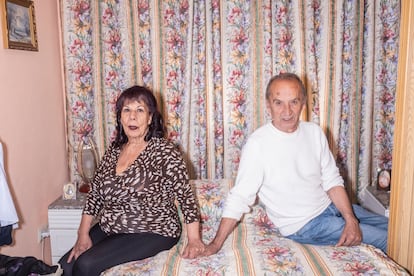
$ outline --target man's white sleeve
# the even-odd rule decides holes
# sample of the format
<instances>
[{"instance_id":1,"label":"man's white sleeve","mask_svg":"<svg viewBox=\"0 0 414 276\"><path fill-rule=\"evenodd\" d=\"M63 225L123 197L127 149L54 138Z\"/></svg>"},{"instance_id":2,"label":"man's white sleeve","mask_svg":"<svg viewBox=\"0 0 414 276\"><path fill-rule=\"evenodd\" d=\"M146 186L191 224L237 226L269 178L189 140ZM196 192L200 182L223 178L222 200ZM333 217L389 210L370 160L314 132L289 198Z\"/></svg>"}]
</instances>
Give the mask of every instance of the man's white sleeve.
<instances>
[{"instance_id":1,"label":"man's white sleeve","mask_svg":"<svg viewBox=\"0 0 414 276\"><path fill-rule=\"evenodd\" d=\"M240 220L244 213L250 212L250 208L255 202L257 193L262 183L263 177L263 164L264 160L261 160L261 149L260 144L253 140L249 139L243 148L239 165L238 172L234 187L231 190L228 195L222 217L235 218L233 219Z\"/></svg>"}]
</instances>

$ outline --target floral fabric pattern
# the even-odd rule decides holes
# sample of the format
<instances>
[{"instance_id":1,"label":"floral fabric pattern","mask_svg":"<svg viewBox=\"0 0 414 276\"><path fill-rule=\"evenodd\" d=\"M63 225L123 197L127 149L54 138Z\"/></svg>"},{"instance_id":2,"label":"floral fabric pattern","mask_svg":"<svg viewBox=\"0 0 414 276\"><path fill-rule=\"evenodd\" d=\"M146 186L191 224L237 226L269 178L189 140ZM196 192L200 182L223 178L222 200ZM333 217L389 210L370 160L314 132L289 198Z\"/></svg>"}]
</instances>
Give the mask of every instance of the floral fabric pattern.
<instances>
[{"instance_id":1,"label":"floral fabric pattern","mask_svg":"<svg viewBox=\"0 0 414 276\"><path fill-rule=\"evenodd\" d=\"M79 180L76 156L79 142L90 137L96 142L101 155L115 136L114 106L120 92L131 85L145 85L153 90L165 118L169 139L180 147L189 163L191 178L198 179L233 178L237 173L241 151L246 139L256 128L269 120L266 110L265 91L268 80L275 74L288 71L297 73L305 83L308 94L307 106L301 118L318 123L327 134L329 143L351 194L355 196L368 185L375 184L377 169L392 169L392 152L398 55L400 1L342 0L325 2L316 0L297 1L243 0L162 1L144 0L60 0L67 107L68 146L71 181Z\"/></svg>"}]
</instances>

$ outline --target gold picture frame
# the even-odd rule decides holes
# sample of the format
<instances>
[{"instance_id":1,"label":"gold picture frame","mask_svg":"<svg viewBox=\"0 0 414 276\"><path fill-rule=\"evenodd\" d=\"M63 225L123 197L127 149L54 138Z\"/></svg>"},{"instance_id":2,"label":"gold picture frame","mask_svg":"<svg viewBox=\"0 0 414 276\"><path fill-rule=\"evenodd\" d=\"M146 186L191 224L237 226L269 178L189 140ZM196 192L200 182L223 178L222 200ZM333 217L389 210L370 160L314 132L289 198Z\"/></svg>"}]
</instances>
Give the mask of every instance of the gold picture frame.
<instances>
[{"instance_id":1,"label":"gold picture frame","mask_svg":"<svg viewBox=\"0 0 414 276\"><path fill-rule=\"evenodd\" d=\"M3 20L3 30L4 44L5 48L32 51L38 51L38 46L35 16L34 5L33 1L27 0L2 0Z\"/></svg>"}]
</instances>

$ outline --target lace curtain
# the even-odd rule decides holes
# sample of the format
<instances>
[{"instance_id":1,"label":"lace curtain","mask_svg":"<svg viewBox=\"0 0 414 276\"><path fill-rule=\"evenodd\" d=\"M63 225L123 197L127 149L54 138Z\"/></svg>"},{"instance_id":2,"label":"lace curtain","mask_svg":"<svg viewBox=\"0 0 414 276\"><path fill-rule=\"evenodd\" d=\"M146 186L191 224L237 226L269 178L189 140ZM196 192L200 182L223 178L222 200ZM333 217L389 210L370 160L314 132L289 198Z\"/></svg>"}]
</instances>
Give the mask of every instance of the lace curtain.
<instances>
[{"instance_id":1,"label":"lace curtain","mask_svg":"<svg viewBox=\"0 0 414 276\"><path fill-rule=\"evenodd\" d=\"M117 97L122 90L135 84L148 86L154 91L168 125L168 137L180 147L188 162L192 178L230 178L236 176L241 149L250 133L269 119L265 109L264 93L267 82L271 76L283 71L295 72L304 80L308 93L308 106L303 118L320 124L326 133L332 150L351 194L355 195L375 180L377 168L391 169L395 95L398 54L398 39L400 12L400 1L352 0L325 1L319 0L286 1L210 0L191 1L185 0L169 1L155 0L60 0L60 4L67 101L67 120L70 167L72 180L78 179L76 153L79 142L86 137L93 137L101 155L114 138L115 125L114 106Z\"/></svg>"}]
</instances>

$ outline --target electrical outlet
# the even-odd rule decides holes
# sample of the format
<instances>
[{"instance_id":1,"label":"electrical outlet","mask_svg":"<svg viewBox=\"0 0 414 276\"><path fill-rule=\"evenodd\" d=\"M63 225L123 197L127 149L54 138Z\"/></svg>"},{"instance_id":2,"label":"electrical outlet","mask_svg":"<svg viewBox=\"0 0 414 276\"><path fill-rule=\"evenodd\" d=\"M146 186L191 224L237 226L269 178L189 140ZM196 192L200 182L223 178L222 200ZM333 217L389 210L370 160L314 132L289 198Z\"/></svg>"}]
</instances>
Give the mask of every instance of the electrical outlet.
<instances>
[{"instance_id":1,"label":"electrical outlet","mask_svg":"<svg viewBox=\"0 0 414 276\"><path fill-rule=\"evenodd\" d=\"M50 236L50 234L49 230L48 225L46 225L42 226L42 227L38 229L38 241L39 243L44 239Z\"/></svg>"}]
</instances>

